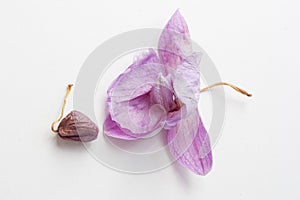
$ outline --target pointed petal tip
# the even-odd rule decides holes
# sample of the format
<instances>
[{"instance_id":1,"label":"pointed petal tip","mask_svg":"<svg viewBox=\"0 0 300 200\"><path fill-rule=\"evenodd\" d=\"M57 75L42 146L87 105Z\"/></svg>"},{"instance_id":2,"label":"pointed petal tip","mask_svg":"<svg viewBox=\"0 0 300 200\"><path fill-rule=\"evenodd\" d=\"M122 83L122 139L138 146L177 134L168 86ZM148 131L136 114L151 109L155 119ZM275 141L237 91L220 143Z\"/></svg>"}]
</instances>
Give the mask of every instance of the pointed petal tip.
<instances>
[{"instance_id":1,"label":"pointed petal tip","mask_svg":"<svg viewBox=\"0 0 300 200\"><path fill-rule=\"evenodd\" d=\"M189 32L187 24L184 18L178 8L171 17L168 22L166 26L166 28L167 28L176 32L178 32L184 34L189 34Z\"/></svg>"},{"instance_id":2,"label":"pointed petal tip","mask_svg":"<svg viewBox=\"0 0 300 200\"><path fill-rule=\"evenodd\" d=\"M176 15L181 15L180 10L180 8L177 8L173 15L173 16Z\"/></svg>"},{"instance_id":3,"label":"pointed petal tip","mask_svg":"<svg viewBox=\"0 0 300 200\"><path fill-rule=\"evenodd\" d=\"M196 174L201 176L205 176L209 174L211 172L213 164L212 153L210 152L208 156L208 160L210 161L209 165L207 167L203 167L202 169L196 171L190 170L192 171Z\"/></svg>"},{"instance_id":4,"label":"pointed petal tip","mask_svg":"<svg viewBox=\"0 0 300 200\"><path fill-rule=\"evenodd\" d=\"M173 18L175 16L181 16L182 18L181 9L179 8L177 8L173 14L171 18Z\"/></svg>"},{"instance_id":5,"label":"pointed petal tip","mask_svg":"<svg viewBox=\"0 0 300 200\"><path fill-rule=\"evenodd\" d=\"M182 63L182 60L191 55L193 51L188 28L187 24L185 20L177 9L169 20L163 30L160 37L158 45L158 50L161 61L165 66L174 67Z\"/></svg>"}]
</instances>

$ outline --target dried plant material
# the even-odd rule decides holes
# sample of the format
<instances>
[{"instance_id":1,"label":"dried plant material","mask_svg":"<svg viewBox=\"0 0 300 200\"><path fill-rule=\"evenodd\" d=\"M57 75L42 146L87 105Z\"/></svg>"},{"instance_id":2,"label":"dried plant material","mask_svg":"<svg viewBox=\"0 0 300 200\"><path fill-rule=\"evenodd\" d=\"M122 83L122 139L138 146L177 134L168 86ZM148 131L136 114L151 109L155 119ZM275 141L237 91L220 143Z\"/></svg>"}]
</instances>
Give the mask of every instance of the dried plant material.
<instances>
[{"instance_id":1,"label":"dried plant material","mask_svg":"<svg viewBox=\"0 0 300 200\"><path fill-rule=\"evenodd\" d=\"M95 123L90 120L87 116L82 113L78 111L72 111L64 118L63 118L58 127L58 134L61 138L71 140L77 141L88 142L92 141L96 139L98 135L98 128Z\"/></svg>"},{"instance_id":2,"label":"dried plant material","mask_svg":"<svg viewBox=\"0 0 300 200\"><path fill-rule=\"evenodd\" d=\"M66 101L69 94L73 85L68 85L68 86L61 112L60 117L52 123L51 128L53 132L58 133L59 136L64 139L69 140L77 141L88 142L92 141L96 139L99 131L97 125L88 118L87 116L80 112L75 110L71 111L65 118L63 118ZM61 121L57 129L54 128L55 124L59 122L60 121Z\"/></svg>"},{"instance_id":3,"label":"dried plant material","mask_svg":"<svg viewBox=\"0 0 300 200\"><path fill-rule=\"evenodd\" d=\"M180 162L189 169L198 174L204 175L208 173L212 166L212 157L209 137L199 115L197 108L199 97L200 79L200 75L196 67L199 63L201 59L201 54L193 51L187 26L179 11L176 11L164 29L160 38L158 46L159 57L151 48L148 53L143 55L137 59L137 61L115 80L108 91L107 109L109 114L104 124L104 131L108 136L127 140L138 139L150 133L160 127L162 127L166 130L170 151L175 158L179 159ZM181 146L183 141L190 141L185 147ZM155 106L155 112L153 112L153 106ZM155 59L146 59L150 57Z\"/></svg>"},{"instance_id":4,"label":"dried plant material","mask_svg":"<svg viewBox=\"0 0 300 200\"><path fill-rule=\"evenodd\" d=\"M197 68L201 60L202 54L198 52L193 52L189 31L185 20L177 10L165 27L160 37L158 45L158 54L152 49L137 58L133 64L112 83L108 90L107 107L108 115L104 123L104 133L108 136L125 140L135 140L145 136L162 127L165 130L171 154L184 166L193 172L200 175L205 175L211 170L213 161L210 142L208 134L203 124L198 111L198 105L200 90L200 74ZM201 90L204 91L218 85L227 85L240 92L250 96L247 92L235 86L225 83L218 83Z\"/></svg>"},{"instance_id":5,"label":"dried plant material","mask_svg":"<svg viewBox=\"0 0 300 200\"><path fill-rule=\"evenodd\" d=\"M197 69L200 63L202 56L201 52L194 52L188 28L184 19L177 10L164 28L160 37L158 44L158 53L151 49L136 58L134 62L121 74L115 79L107 91L108 97L106 103L106 109L108 113L103 126L104 134L110 137L126 140L136 140L145 137L160 128L164 129L171 155L189 170L199 175L205 175L211 170L213 162L211 146L209 136L200 116L198 109L198 105L200 93L206 91L215 86L226 85L241 93L250 97L253 96L241 88L225 82L216 83L200 90L200 73ZM51 129L58 134L61 138L69 140L88 142L96 139L99 131L95 123L82 113L78 111L71 111L63 120L64 111L66 100L70 92L72 85L69 85L66 94L60 117L52 123ZM59 122L58 130L54 128L55 124Z\"/></svg>"}]
</instances>

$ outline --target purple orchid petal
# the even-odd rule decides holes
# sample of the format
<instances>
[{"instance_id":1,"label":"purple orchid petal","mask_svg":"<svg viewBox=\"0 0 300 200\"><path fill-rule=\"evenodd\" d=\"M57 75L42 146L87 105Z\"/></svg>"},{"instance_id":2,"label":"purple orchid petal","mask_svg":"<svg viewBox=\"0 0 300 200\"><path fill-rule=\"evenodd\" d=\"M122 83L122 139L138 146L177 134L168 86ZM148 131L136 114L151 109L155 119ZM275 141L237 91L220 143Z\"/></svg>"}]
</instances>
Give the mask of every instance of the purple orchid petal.
<instances>
[{"instance_id":1,"label":"purple orchid petal","mask_svg":"<svg viewBox=\"0 0 300 200\"><path fill-rule=\"evenodd\" d=\"M133 64L130 67L132 68L140 66L149 63L147 64L152 63L160 63L159 57L157 55L154 49L148 49L148 51L147 51L142 54L135 57L134 60Z\"/></svg>"},{"instance_id":2,"label":"purple orchid petal","mask_svg":"<svg viewBox=\"0 0 300 200\"><path fill-rule=\"evenodd\" d=\"M108 115L104 123L103 127L104 133L108 136L120 139L129 140L135 140L139 138L137 138L132 136L128 134L127 134L129 130L125 130L121 128L120 128L118 124L112 120L110 115Z\"/></svg>"},{"instance_id":3,"label":"purple orchid petal","mask_svg":"<svg viewBox=\"0 0 300 200\"><path fill-rule=\"evenodd\" d=\"M178 159L181 164L189 169L195 173L201 175L205 175L211 170L212 166L212 156L210 142L209 137L199 115L198 110L196 110L188 117L179 122L176 127L174 127L168 131L167 137L171 154L177 159Z\"/></svg>"},{"instance_id":4,"label":"purple orchid petal","mask_svg":"<svg viewBox=\"0 0 300 200\"><path fill-rule=\"evenodd\" d=\"M190 39L189 31L186 23L184 19L180 13L178 9L171 18L165 27L160 37L158 45L159 55L162 63L167 66L171 67L175 67L181 63L183 59L184 59L189 56L193 53L191 40Z\"/></svg>"},{"instance_id":5,"label":"purple orchid petal","mask_svg":"<svg viewBox=\"0 0 300 200\"><path fill-rule=\"evenodd\" d=\"M160 74L156 83L152 89L151 94L151 101L152 101L158 104L162 105L167 112L171 110L174 107L173 94L172 80L170 75L167 75L166 77L161 74Z\"/></svg>"},{"instance_id":6,"label":"purple orchid petal","mask_svg":"<svg viewBox=\"0 0 300 200\"><path fill-rule=\"evenodd\" d=\"M196 109L197 110L200 91L200 74L195 65L199 64L201 58L201 54L195 53L182 62L183 63L170 72L172 75L172 84L174 92L174 96L175 96L178 103L178 107L173 112L169 112L167 120L165 124L165 129L169 129L170 127L175 126L177 122L186 117Z\"/></svg>"},{"instance_id":7,"label":"purple orchid petal","mask_svg":"<svg viewBox=\"0 0 300 200\"><path fill-rule=\"evenodd\" d=\"M175 96L179 99L181 103L190 107L191 107L189 111L194 110L195 106L196 108L198 103L200 92L200 73L198 69L192 64L186 61L184 61L181 65L177 66L172 75L173 79L173 85Z\"/></svg>"},{"instance_id":8,"label":"purple orchid petal","mask_svg":"<svg viewBox=\"0 0 300 200\"><path fill-rule=\"evenodd\" d=\"M113 82L112 86L108 89L108 98L107 103L111 121L116 123L115 127L119 127L122 131L122 132L135 138L141 137L159 128L166 117L166 109L162 106L161 102L154 101L152 90L161 90L156 88L159 83L159 77L166 76L166 70L164 66L155 62L159 61L154 51L150 51L150 53L141 57ZM116 134L111 134L114 129L105 128L105 130L112 130L108 134L111 136L115 135L116 137L121 138L119 130ZM125 135L123 138L129 139Z\"/></svg>"},{"instance_id":9,"label":"purple orchid petal","mask_svg":"<svg viewBox=\"0 0 300 200\"><path fill-rule=\"evenodd\" d=\"M110 95L117 84L119 84L119 82L125 74L132 70L133 70L137 67L148 63L160 63L160 61L156 53L153 49L149 49L149 50L141 55L137 56L134 61L133 64L128 67L125 71L125 72L120 75L119 76L118 78L113 81L111 85L108 89L107 94L108 92L108 103L110 100Z\"/></svg>"},{"instance_id":10,"label":"purple orchid petal","mask_svg":"<svg viewBox=\"0 0 300 200\"><path fill-rule=\"evenodd\" d=\"M164 69L163 65L151 63L140 66L128 72L120 79L118 84L113 89L110 94L109 113L111 114L112 120L118 123L122 128L130 130L133 133L139 135L146 134L155 130L160 126L161 117L165 115L165 111L160 105L155 103L150 100L151 92L160 74L164 73Z\"/></svg>"}]
</instances>

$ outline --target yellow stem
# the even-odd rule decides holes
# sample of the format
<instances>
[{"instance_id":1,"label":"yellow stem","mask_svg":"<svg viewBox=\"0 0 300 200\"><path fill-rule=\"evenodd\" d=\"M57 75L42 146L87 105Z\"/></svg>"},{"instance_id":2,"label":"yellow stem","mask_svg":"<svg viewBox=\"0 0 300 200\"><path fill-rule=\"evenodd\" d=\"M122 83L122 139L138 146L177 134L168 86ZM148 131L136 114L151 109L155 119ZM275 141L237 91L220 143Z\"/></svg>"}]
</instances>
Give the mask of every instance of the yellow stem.
<instances>
[{"instance_id":1,"label":"yellow stem","mask_svg":"<svg viewBox=\"0 0 300 200\"><path fill-rule=\"evenodd\" d=\"M234 85L224 82L219 82L214 84L213 84L206 87L200 90L200 92L204 92L210 89L211 88L216 87L214 86L219 86L224 85L229 86L238 92L247 96L250 97L253 95L244 90Z\"/></svg>"},{"instance_id":2,"label":"yellow stem","mask_svg":"<svg viewBox=\"0 0 300 200\"><path fill-rule=\"evenodd\" d=\"M58 133L58 129L56 129L54 128L55 124L59 122L62 118L64 115L64 111L66 103L67 98L70 93L70 92L72 88L73 84L69 84L67 88L67 89L64 99L63 105L61 110L61 114L60 114L59 118L54 121L51 126L51 130L56 133Z\"/></svg>"}]
</instances>

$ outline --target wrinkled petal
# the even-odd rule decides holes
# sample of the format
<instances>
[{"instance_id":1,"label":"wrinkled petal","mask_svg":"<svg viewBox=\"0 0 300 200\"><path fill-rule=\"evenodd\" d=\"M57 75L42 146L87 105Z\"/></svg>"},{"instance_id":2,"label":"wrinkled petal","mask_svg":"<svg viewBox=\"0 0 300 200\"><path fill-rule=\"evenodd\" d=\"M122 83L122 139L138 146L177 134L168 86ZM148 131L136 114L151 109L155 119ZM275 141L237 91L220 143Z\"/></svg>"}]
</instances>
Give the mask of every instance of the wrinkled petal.
<instances>
[{"instance_id":1,"label":"wrinkled petal","mask_svg":"<svg viewBox=\"0 0 300 200\"><path fill-rule=\"evenodd\" d=\"M188 63L193 66L197 68L199 65L201 61L201 59L203 55L201 52L193 52L191 55L185 58L184 62Z\"/></svg>"},{"instance_id":2,"label":"wrinkled petal","mask_svg":"<svg viewBox=\"0 0 300 200\"><path fill-rule=\"evenodd\" d=\"M139 55L134 58L134 61L133 64L129 67L132 68L136 67L149 63L147 64L152 63L160 63L160 62L159 58L154 50L155 49L149 49L149 50L144 52L143 54Z\"/></svg>"},{"instance_id":3,"label":"wrinkled petal","mask_svg":"<svg viewBox=\"0 0 300 200\"><path fill-rule=\"evenodd\" d=\"M178 121L186 117L196 109L197 110L200 91L200 74L198 70L195 66L199 64L201 58L201 54L195 53L191 56L186 59L188 60L184 60L182 64L178 66L170 72L172 75L172 84L174 91L174 95L178 104L179 108L175 109L175 111L169 113L168 118L165 124L165 129L169 129L170 127L175 126Z\"/></svg>"},{"instance_id":4,"label":"wrinkled petal","mask_svg":"<svg viewBox=\"0 0 300 200\"><path fill-rule=\"evenodd\" d=\"M135 138L140 137L152 132L160 127L163 121L165 120L168 109L163 106L169 104L162 101L170 101L170 105L173 100L169 98L171 91L167 91L160 82L167 73L165 67L157 62L159 61L154 51L151 50L148 54L145 54L137 59L129 68L114 81L108 91L108 101L107 99L108 111L112 121L116 123L117 127L123 131L119 131L115 134L119 139L122 132ZM112 131L109 132L110 136L113 136ZM159 95L166 98L158 98ZM128 138L126 135L122 138ZM109 130L115 130L114 128Z\"/></svg>"},{"instance_id":5,"label":"wrinkled petal","mask_svg":"<svg viewBox=\"0 0 300 200\"><path fill-rule=\"evenodd\" d=\"M108 92L108 97L107 101L109 102L110 101L110 97L112 92L115 87L123 77L125 75L132 70L133 70L137 67L141 66L145 64L154 63L160 63L160 61L156 53L153 49L149 49L148 51L139 56L135 57L133 64L128 67L125 71L125 72L121 74L113 81L111 85L108 89L107 94ZM141 93L143 93L142 91Z\"/></svg>"},{"instance_id":6,"label":"wrinkled petal","mask_svg":"<svg viewBox=\"0 0 300 200\"><path fill-rule=\"evenodd\" d=\"M156 83L159 75L164 73L164 66L158 64L150 63L138 67L130 71L123 75L119 81L115 86L110 92L109 97L110 95L109 112L111 115L113 121L117 122L120 126L122 128L130 130L132 133L140 135L146 134L153 131L159 127L163 116L165 116L165 112L166 112L162 106L154 102L150 101L151 91Z\"/></svg>"},{"instance_id":7,"label":"wrinkled petal","mask_svg":"<svg viewBox=\"0 0 300 200\"><path fill-rule=\"evenodd\" d=\"M152 101L163 106L168 113L174 106L173 95L173 91L171 75L167 75L166 77L161 74L160 74L156 83L152 89L151 94L151 101Z\"/></svg>"},{"instance_id":8,"label":"wrinkled petal","mask_svg":"<svg viewBox=\"0 0 300 200\"><path fill-rule=\"evenodd\" d=\"M173 72L173 85L175 96L185 105L192 107L193 111L197 106L199 98L200 90L200 73L197 68L193 65L187 62L183 62L183 64L178 66Z\"/></svg>"},{"instance_id":9,"label":"wrinkled petal","mask_svg":"<svg viewBox=\"0 0 300 200\"><path fill-rule=\"evenodd\" d=\"M169 130L167 136L169 148L171 153L181 164L189 169L193 172L200 175L205 175L211 170L212 166L212 155L209 137L199 115L198 110L196 110L188 117L182 120L173 128Z\"/></svg>"},{"instance_id":10,"label":"wrinkled petal","mask_svg":"<svg viewBox=\"0 0 300 200\"><path fill-rule=\"evenodd\" d=\"M189 56L193 53L191 40L190 39L189 31L186 23L184 19L178 10L177 10L171 18L163 30L159 40L158 47L159 55L162 63L167 66L171 67L175 67L181 63L183 59L184 59Z\"/></svg>"},{"instance_id":11,"label":"wrinkled petal","mask_svg":"<svg viewBox=\"0 0 300 200\"><path fill-rule=\"evenodd\" d=\"M120 127L117 123L112 120L110 114L109 114L106 119L104 123L103 129L105 134L108 136L120 139L131 140L132 140L139 139L128 134L129 130L125 130L121 128Z\"/></svg>"}]
</instances>

